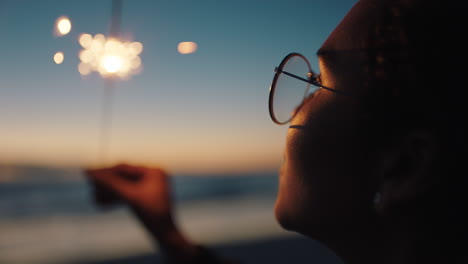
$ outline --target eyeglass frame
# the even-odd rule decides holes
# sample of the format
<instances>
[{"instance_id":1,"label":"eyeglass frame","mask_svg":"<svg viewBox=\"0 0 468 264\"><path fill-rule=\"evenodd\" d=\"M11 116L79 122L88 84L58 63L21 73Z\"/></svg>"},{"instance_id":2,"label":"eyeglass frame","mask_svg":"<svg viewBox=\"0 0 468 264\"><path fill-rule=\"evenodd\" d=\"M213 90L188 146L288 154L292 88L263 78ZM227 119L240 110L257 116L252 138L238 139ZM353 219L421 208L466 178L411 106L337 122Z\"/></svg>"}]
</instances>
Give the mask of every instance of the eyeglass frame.
<instances>
[{"instance_id":1,"label":"eyeglass frame","mask_svg":"<svg viewBox=\"0 0 468 264\"><path fill-rule=\"evenodd\" d=\"M273 122L279 125L283 125L291 121L297 113L297 111L286 121L282 122L278 121L275 116L273 110L273 105L274 95L276 88L277 82L279 77L282 73L298 80L306 82L319 88L319 89L323 89L347 96L353 96L346 92L332 88L321 85L318 81L318 75L313 72L310 64L306 57L301 54L296 52L290 53L283 59L278 67L275 67L275 73L269 92L269 113L271 118ZM309 79L306 79L285 71L283 71L284 65L288 62L290 58L295 56L299 56L306 62L309 69L307 75ZM306 94L302 100L302 101L298 106L298 111L302 107Z\"/></svg>"}]
</instances>

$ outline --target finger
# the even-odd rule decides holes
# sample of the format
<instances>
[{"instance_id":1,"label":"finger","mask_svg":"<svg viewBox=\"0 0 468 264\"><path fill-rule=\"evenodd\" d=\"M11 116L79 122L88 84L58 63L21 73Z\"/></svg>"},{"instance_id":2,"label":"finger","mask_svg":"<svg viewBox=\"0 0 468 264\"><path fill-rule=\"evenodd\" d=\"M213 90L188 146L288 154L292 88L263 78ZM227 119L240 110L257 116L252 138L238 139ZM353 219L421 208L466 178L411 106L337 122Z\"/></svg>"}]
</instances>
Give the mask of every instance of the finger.
<instances>
[{"instance_id":1,"label":"finger","mask_svg":"<svg viewBox=\"0 0 468 264\"><path fill-rule=\"evenodd\" d=\"M163 170L159 168L153 168L141 166L136 166L124 164L120 164L114 167L124 177L135 182L139 181L147 183L156 181L160 181L163 179L167 179L167 173Z\"/></svg>"},{"instance_id":2,"label":"finger","mask_svg":"<svg viewBox=\"0 0 468 264\"><path fill-rule=\"evenodd\" d=\"M122 199L131 201L135 198L135 194L136 190L133 182L128 180L129 179L122 178L118 171L115 170L115 168L105 168L103 169L99 169L87 170L86 172L88 176L98 189L109 189L117 195L121 197Z\"/></svg>"},{"instance_id":3,"label":"finger","mask_svg":"<svg viewBox=\"0 0 468 264\"><path fill-rule=\"evenodd\" d=\"M120 164L112 168L121 176L121 177L133 182L136 182L141 181L145 174L145 170L144 167L139 167L126 164Z\"/></svg>"}]
</instances>

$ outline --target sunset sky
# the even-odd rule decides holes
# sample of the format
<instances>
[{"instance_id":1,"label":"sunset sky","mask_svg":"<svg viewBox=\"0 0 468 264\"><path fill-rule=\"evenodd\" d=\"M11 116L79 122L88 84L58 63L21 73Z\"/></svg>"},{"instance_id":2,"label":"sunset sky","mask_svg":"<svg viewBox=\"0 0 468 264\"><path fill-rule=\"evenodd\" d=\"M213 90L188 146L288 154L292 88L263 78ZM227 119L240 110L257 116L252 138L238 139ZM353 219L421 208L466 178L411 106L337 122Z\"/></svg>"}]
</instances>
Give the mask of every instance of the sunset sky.
<instances>
[{"instance_id":1,"label":"sunset sky","mask_svg":"<svg viewBox=\"0 0 468 264\"><path fill-rule=\"evenodd\" d=\"M121 32L123 40L140 42L145 46L141 55L143 67L141 73L128 80L114 82L112 121L107 162L125 161L151 165L159 165L174 171L197 172L275 170L280 166L287 127L276 126L268 116L268 92L274 69L289 52L299 52L308 57L315 69L316 62L315 52L356 0L318 0L298 1L260 0L136 1L123 0ZM83 78L78 71L80 45L77 40L81 33L108 35L111 11L111 1L44 1L0 0L0 163L29 164L52 166L84 166L103 162L98 154L104 82L96 72ZM69 17L72 23L71 33L60 37L54 35L54 22L62 15ZM193 54L180 54L177 49L179 42L195 41L199 47ZM64 63L56 64L52 58L58 50L64 53Z\"/></svg>"}]
</instances>

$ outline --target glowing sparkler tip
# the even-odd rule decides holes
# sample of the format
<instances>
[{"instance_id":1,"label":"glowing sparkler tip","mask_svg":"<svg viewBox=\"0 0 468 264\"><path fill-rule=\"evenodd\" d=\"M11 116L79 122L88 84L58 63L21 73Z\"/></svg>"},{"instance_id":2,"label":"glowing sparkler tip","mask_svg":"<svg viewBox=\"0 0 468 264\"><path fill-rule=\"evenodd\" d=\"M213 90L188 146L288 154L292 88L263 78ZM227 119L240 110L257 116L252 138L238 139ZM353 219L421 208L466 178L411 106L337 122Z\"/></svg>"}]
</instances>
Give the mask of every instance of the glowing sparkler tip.
<instances>
[{"instance_id":1,"label":"glowing sparkler tip","mask_svg":"<svg viewBox=\"0 0 468 264\"><path fill-rule=\"evenodd\" d=\"M102 65L103 68L109 73L115 73L119 71L122 67L123 61L122 63L122 58L119 56L104 56L101 61Z\"/></svg>"},{"instance_id":2,"label":"glowing sparkler tip","mask_svg":"<svg viewBox=\"0 0 468 264\"><path fill-rule=\"evenodd\" d=\"M132 75L140 72L141 68L141 59L139 56L143 49L143 45L139 42L123 42L118 39L112 38L107 38L101 34L96 34L94 37L89 34L81 34L78 40L83 49L80 51L79 56L81 62L77 69L81 75L87 75L94 71L99 72L100 75L104 77L111 77L115 76L123 79L127 79Z\"/></svg>"}]
</instances>

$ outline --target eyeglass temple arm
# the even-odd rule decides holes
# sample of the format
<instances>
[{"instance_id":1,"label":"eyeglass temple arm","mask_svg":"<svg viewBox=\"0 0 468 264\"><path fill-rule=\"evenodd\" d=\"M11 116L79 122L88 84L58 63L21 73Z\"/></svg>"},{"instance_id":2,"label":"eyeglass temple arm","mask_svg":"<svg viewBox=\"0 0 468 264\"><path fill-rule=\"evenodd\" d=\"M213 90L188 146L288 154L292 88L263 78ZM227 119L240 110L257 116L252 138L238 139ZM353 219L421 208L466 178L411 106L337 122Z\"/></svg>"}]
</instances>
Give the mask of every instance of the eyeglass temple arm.
<instances>
[{"instance_id":1,"label":"eyeglass temple arm","mask_svg":"<svg viewBox=\"0 0 468 264\"><path fill-rule=\"evenodd\" d=\"M276 67L275 70L276 73L282 73L291 77L308 83L316 86L320 88L341 94L349 96L351 96L351 95L347 93L340 90L333 89L322 85L317 82L315 76L310 77L310 79L306 79L290 73L279 69L279 68Z\"/></svg>"}]
</instances>

